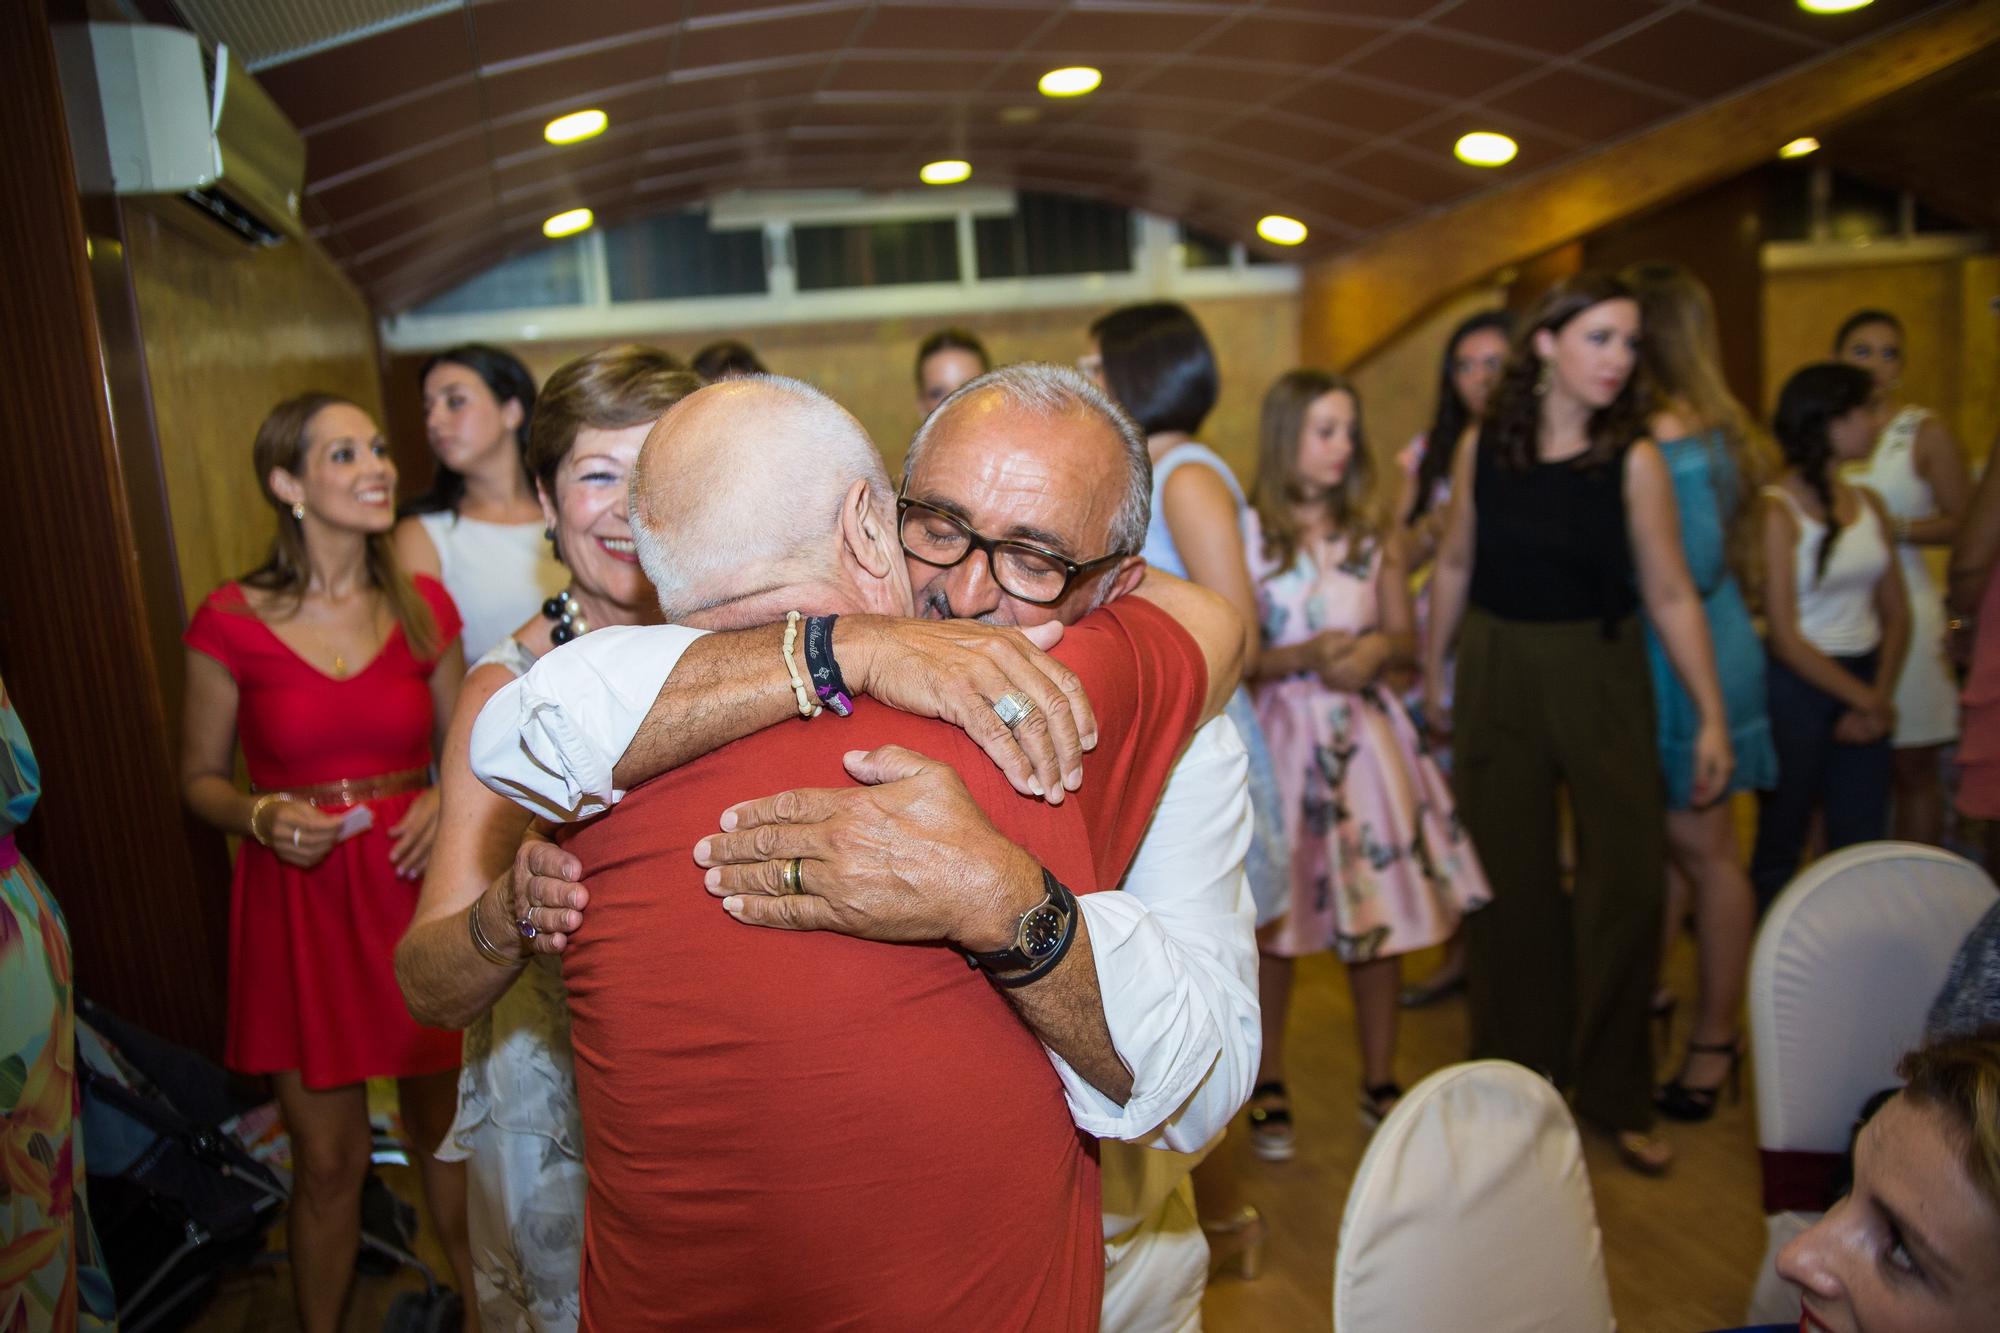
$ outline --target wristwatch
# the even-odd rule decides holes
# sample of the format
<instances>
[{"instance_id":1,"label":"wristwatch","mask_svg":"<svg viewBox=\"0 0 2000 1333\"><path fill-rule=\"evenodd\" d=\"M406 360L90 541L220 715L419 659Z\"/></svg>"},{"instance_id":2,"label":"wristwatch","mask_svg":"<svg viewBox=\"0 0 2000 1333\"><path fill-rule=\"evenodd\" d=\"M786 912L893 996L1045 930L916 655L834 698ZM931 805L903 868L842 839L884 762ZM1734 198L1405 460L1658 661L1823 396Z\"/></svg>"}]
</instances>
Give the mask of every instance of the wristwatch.
<instances>
[{"instance_id":1,"label":"wristwatch","mask_svg":"<svg viewBox=\"0 0 2000 1333\"><path fill-rule=\"evenodd\" d=\"M1045 894L1043 901L1022 914L1018 923L1013 947L991 952L967 952L968 961L985 970L994 983L1009 988L1027 985L1045 975L1060 963L1074 939L1079 916L1074 894L1045 868L1041 868Z\"/></svg>"}]
</instances>

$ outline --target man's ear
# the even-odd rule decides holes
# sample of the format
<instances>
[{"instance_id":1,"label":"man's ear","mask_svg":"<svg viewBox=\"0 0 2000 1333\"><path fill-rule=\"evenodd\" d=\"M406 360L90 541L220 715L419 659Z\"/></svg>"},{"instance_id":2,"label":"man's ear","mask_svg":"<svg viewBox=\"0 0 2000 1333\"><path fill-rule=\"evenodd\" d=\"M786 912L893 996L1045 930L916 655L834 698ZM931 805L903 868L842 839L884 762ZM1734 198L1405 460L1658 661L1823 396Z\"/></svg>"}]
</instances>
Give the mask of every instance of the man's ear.
<instances>
[{"instance_id":1,"label":"man's ear","mask_svg":"<svg viewBox=\"0 0 2000 1333\"><path fill-rule=\"evenodd\" d=\"M1104 601L1108 602L1133 592L1143 580L1148 566L1142 557L1134 555L1125 557L1110 577L1110 586Z\"/></svg>"},{"instance_id":2,"label":"man's ear","mask_svg":"<svg viewBox=\"0 0 2000 1333\"><path fill-rule=\"evenodd\" d=\"M844 497L841 507L841 529L843 544L847 557L869 576L876 579L886 578L900 559L899 545L894 533L892 517L879 509L868 481L864 478L855 480Z\"/></svg>"}]
</instances>

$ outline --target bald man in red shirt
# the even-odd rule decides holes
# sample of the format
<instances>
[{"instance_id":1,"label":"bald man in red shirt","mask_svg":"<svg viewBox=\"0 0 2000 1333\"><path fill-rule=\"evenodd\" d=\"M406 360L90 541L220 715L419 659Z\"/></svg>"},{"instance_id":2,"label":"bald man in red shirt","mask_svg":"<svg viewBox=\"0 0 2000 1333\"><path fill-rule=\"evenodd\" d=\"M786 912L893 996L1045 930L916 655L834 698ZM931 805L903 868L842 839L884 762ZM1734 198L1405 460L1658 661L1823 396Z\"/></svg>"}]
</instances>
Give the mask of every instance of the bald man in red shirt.
<instances>
[{"instance_id":1,"label":"bald man in red shirt","mask_svg":"<svg viewBox=\"0 0 2000 1333\"><path fill-rule=\"evenodd\" d=\"M1092 1329L1101 1312L1102 1246L1094 1142L1077 1132L1043 1047L1001 990L1011 980L1054 989L1067 984L1060 952L1045 970L1002 959L990 973L968 965L968 954L1004 954L1030 918L1074 933L1082 922L1065 895L1116 887L1173 762L1210 703L1204 650L1158 606L1125 597L1071 627L1055 655L1082 678L1100 725L1082 790L1060 806L1021 797L957 728L872 706L836 724L805 720L763 730L646 784L567 840L592 888L590 924L565 954L589 1179L582 1290L584 1328ZM654 428L634 482L634 534L672 620L708 629L763 624L788 612L909 614L910 588L888 479L858 423L806 386L766 380L711 387L681 403ZM792 787L845 784L847 755L881 745L909 747L950 766L985 816L978 865L1012 854L1020 872L946 939L882 944L834 934L751 932L716 910L693 854L724 806ZM1048 428L1094 429L1083 416Z\"/></svg>"}]
</instances>

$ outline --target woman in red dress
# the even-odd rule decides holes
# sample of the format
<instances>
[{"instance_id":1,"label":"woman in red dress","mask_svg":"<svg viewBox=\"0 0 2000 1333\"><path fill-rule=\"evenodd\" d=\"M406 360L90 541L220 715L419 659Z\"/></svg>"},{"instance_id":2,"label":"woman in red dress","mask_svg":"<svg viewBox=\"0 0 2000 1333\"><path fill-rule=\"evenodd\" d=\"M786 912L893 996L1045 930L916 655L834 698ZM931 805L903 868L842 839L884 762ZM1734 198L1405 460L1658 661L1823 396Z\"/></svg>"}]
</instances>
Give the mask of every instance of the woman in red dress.
<instances>
[{"instance_id":1,"label":"woman in red dress","mask_svg":"<svg viewBox=\"0 0 2000 1333\"><path fill-rule=\"evenodd\" d=\"M209 595L189 625L182 788L193 811L210 824L242 839L232 887L228 1064L239 1071L272 1075L292 1145L295 1174L289 1226L295 1292L305 1333L338 1327L359 1240L360 1196L372 1149L364 1079L395 1076L404 1125L415 1140L433 1221L468 1291L463 1168L432 1156L453 1117L460 1034L416 1026L403 1004L393 972L393 949L413 910L437 822L437 798L428 778L436 737L448 719L464 669L457 611L439 582L401 573L390 546L396 473L379 430L363 410L329 394L305 394L277 406L258 431L253 460L266 498L278 512L276 540L264 565ZM247 795L233 781L238 739L253 788Z\"/></svg>"}]
</instances>

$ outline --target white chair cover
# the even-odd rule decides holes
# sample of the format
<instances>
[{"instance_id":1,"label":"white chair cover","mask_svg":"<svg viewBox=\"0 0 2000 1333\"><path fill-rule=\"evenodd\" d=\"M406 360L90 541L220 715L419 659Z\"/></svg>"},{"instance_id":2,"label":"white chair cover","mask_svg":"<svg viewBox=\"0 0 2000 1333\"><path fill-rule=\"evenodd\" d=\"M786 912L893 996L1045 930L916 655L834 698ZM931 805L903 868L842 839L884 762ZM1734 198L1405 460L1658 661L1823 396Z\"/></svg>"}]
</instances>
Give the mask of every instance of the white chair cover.
<instances>
[{"instance_id":1,"label":"white chair cover","mask_svg":"<svg viewBox=\"0 0 2000 1333\"><path fill-rule=\"evenodd\" d=\"M1921 1040L1925 1019L1957 950L1992 902L1996 887L1982 870L1957 855L1927 845L1876 841L1826 856L1802 872L1774 902L1755 940L1748 992L1760 1147L1766 1151L1844 1152L1856 1114L1872 1093L1896 1084L1895 1064ZM1769 1242L1747 1322L1792 1322L1800 1315L1797 1296L1772 1270L1777 1251L1819 1215L1785 1211L1768 1220Z\"/></svg>"},{"instance_id":2,"label":"white chair cover","mask_svg":"<svg viewBox=\"0 0 2000 1333\"><path fill-rule=\"evenodd\" d=\"M1511 1062L1489 1060L1449 1067L1418 1083L1385 1119L1366 1151L1345 1205L1334 1276L1334 1323L1337 1333L1606 1333L1615 1327L1592 1196L1575 1123L1560 1095L1542 1078Z\"/></svg>"}]
</instances>

